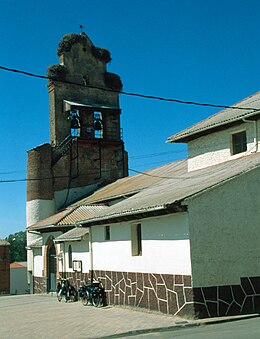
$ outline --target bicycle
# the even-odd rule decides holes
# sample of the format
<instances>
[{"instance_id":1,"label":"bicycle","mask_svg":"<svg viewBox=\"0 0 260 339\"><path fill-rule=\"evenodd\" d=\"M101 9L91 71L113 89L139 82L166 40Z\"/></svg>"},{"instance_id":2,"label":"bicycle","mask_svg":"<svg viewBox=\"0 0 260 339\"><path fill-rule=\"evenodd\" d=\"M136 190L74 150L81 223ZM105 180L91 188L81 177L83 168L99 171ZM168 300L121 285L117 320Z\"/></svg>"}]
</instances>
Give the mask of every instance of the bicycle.
<instances>
[{"instance_id":1,"label":"bicycle","mask_svg":"<svg viewBox=\"0 0 260 339\"><path fill-rule=\"evenodd\" d=\"M79 288L78 293L84 306L88 305L88 303L96 307L102 307L104 304L105 291L100 282L96 281L91 281L93 282L89 282L85 285Z\"/></svg>"}]
</instances>

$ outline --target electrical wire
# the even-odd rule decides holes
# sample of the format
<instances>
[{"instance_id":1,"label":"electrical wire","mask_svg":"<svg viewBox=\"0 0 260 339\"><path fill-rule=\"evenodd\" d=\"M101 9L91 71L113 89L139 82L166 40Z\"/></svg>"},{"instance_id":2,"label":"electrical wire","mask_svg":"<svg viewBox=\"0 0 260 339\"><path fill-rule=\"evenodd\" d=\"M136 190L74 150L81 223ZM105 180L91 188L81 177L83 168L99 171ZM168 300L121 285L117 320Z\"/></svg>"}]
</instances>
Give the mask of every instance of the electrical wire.
<instances>
[{"instance_id":1,"label":"electrical wire","mask_svg":"<svg viewBox=\"0 0 260 339\"><path fill-rule=\"evenodd\" d=\"M183 153L187 151L184 148L183 150L169 151L155 153L143 155L133 156L129 156L129 159L135 159L135 160L148 158L160 156L164 155L173 154Z\"/></svg>"},{"instance_id":2,"label":"electrical wire","mask_svg":"<svg viewBox=\"0 0 260 339\"><path fill-rule=\"evenodd\" d=\"M137 93L122 91L96 86L86 84L82 84L65 80L60 80L50 77L36 74L16 69L4 67L5 66L0 66L0 69L5 71L17 73L32 77L63 83L68 84L95 89L101 90L103 91L114 92L125 95L130 96L138 97L148 99L163 101L189 105L203 106L208 107L232 109L243 110L257 111L257 109L249 107L239 107L235 106L223 105L207 103L201 103L193 101L186 101L178 99L161 97L160 96L148 95Z\"/></svg>"}]
</instances>

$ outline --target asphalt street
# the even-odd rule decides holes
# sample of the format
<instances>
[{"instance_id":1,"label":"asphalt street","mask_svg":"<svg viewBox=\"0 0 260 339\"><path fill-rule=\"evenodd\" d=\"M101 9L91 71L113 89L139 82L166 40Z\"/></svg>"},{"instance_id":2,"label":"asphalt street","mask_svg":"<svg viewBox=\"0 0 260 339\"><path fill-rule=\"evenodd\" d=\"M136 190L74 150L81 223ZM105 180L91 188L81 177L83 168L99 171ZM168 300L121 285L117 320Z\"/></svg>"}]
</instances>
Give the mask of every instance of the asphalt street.
<instances>
[{"instance_id":1,"label":"asphalt street","mask_svg":"<svg viewBox=\"0 0 260 339\"><path fill-rule=\"evenodd\" d=\"M237 321L228 322L215 324L198 326L189 328L185 328L177 330L161 331L157 332L153 332L135 335L131 336L131 338L136 339L148 339L146 338L157 339L181 338L188 339L260 339L260 318L253 318L251 319L245 319ZM129 338L129 336L123 336L120 338Z\"/></svg>"}]
</instances>

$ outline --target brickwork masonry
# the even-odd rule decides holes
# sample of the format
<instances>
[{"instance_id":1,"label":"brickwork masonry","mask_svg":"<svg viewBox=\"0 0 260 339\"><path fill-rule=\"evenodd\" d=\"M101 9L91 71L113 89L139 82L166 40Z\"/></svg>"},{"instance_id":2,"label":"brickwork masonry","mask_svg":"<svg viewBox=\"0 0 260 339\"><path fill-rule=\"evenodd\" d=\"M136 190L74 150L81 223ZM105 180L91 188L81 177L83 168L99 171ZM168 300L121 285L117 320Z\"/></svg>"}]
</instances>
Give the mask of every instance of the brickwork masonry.
<instances>
[{"instance_id":1,"label":"brickwork masonry","mask_svg":"<svg viewBox=\"0 0 260 339\"><path fill-rule=\"evenodd\" d=\"M9 294L10 292L10 247L9 243L6 242L5 244L1 245L0 246L0 294Z\"/></svg>"}]
</instances>

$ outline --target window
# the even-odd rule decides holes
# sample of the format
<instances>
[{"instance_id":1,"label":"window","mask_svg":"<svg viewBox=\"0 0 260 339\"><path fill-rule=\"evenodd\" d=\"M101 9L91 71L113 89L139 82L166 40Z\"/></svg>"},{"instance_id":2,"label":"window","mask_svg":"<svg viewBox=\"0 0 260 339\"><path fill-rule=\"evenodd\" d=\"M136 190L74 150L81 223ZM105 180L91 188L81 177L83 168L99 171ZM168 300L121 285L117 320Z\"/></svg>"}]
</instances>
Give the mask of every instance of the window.
<instances>
[{"instance_id":1,"label":"window","mask_svg":"<svg viewBox=\"0 0 260 339\"><path fill-rule=\"evenodd\" d=\"M69 264L69 268L72 268L73 267L72 260L72 247L73 246L69 245L68 250L68 254Z\"/></svg>"},{"instance_id":2,"label":"window","mask_svg":"<svg viewBox=\"0 0 260 339\"><path fill-rule=\"evenodd\" d=\"M105 234L105 240L110 240L110 226L105 226L105 230L104 228Z\"/></svg>"},{"instance_id":3,"label":"window","mask_svg":"<svg viewBox=\"0 0 260 339\"><path fill-rule=\"evenodd\" d=\"M232 135L232 151L231 149L232 155L234 155L243 152L245 152L247 149L247 144L246 131L241 131L243 132L236 133Z\"/></svg>"},{"instance_id":4,"label":"window","mask_svg":"<svg viewBox=\"0 0 260 339\"><path fill-rule=\"evenodd\" d=\"M133 224L131 227L131 238L132 252L132 256L141 256L142 254L142 241L141 228L141 224L139 223L137 224Z\"/></svg>"}]
</instances>

